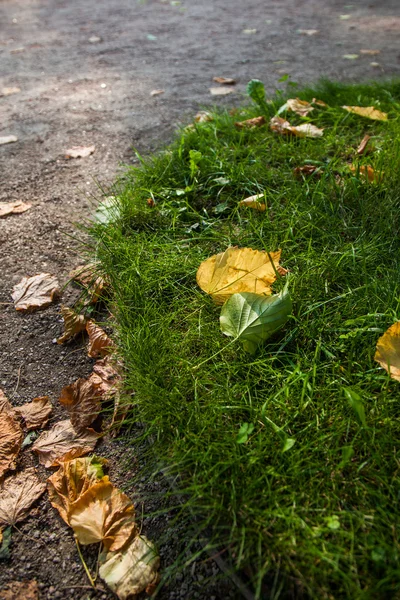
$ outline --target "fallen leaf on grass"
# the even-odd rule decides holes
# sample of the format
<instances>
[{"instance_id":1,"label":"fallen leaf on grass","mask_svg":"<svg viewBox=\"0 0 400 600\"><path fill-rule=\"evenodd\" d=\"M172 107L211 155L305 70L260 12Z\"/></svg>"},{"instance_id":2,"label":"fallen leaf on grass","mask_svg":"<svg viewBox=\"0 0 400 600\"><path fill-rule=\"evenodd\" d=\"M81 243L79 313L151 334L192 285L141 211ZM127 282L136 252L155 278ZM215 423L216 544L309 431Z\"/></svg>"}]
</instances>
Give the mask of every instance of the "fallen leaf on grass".
<instances>
[{"instance_id":1,"label":"fallen leaf on grass","mask_svg":"<svg viewBox=\"0 0 400 600\"><path fill-rule=\"evenodd\" d=\"M370 107L348 106L345 105L341 107L351 113L374 120L386 121L388 117L387 113L382 112L376 109L372 106Z\"/></svg>"},{"instance_id":2,"label":"fallen leaf on grass","mask_svg":"<svg viewBox=\"0 0 400 600\"><path fill-rule=\"evenodd\" d=\"M48 480L47 489L52 506L57 509L63 520L69 525L69 516L72 506L91 486L102 481L108 481L108 477L104 476L103 467L107 464L108 460L95 456L90 457L78 458L61 463L60 467Z\"/></svg>"},{"instance_id":3,"label":"fallen leaf on grass","mask_svg":"<svg viewBox=\"0 0 400 600\"><path fill-rule=\"evenodd\" d=\"M61 344L68 340L72 338L80 332L86 330L86 324L87 320L85 316L77 313L71 308L67 306L61 305L61 314L63 318L64 322L64 334L57 339L57 344Z\"/></svg>"},{"instance_id":4,"label":"fallen leaf on grass","mask_svg":"<svg viewBox=\"0 0 400 600\"><path fill-rule=\"evenodd\" d=\"M320 169L318 166L314 165L305 165L300 167L296 167L293 171L294 175L297 179L301 179L303 175L304 176L308 176L316 174L320 174Z\"/></svg>"},{"instance_id":5,"label":"fallen leaf on grass","mask_svg":"<svg viewBox=\"0 0 400 600\"><path fill-rule=\"evenodd\" d=\"M107 286L104 278L97 273L98 267L95 263L90 263L88 264L79 266L70 272L69 277L86 288L91 303L96 303L105 291Z\"/></svg>"},{"instance_id":6,"label":"fallen leaf on grass","mask_svg":"<svg viewBox=\"0 0 400 600\"><path fill-rule=\"evenodd\" d=\"M389 373L391 378L400 381L400 320L391 326L379 339L376 346L376 351L374 359L377 362Z\"/></svg>"},{"instance_id":7,"label":"fallen leaf on grass","mask_svg":"<svg viewBox=\"0 0 400 600\"><path fill-rule=\"evenodd\" d=\"M272 294L271 286L276 278L275 270L282 275L287 272L279 264L281 250L269 253L248 248L229 247L225 252L212 256L203 262L198 269L196 279L200 288L212 297L217 304L223 304L229 297L238 292L253 292L259 294Z\"/></svg>"},{"instance_id":8,"label":"fallen leaf on grass","mask_svg":"<svg viewBox=\"0 0 400 600\"><path fill-rule=\"evenodd\" d=\"M113 486L105 476L101 482L95 483L72 504L69 513L69 522L79 542L84 545L102 542L107 550L112 551L120 550L137 532L136 528L134 507L128 496Z\"/></svg>"},{"instance_id":9,"label":"fallen leaf on grass","mask_svg":"<svg viewBox=\"0 0 400 600\"><path fill-rule=\"evenodd\" d=\"M298 97L294 99L287 99L286 104L287 108L293 112L301 116L307 116L310 112L314 110L314 107L308 102L304 100L300 100Z\"/></svg>"},{"instance_id":10,"label":"fallen leaf on grass","mask_svg":"<svg viewBox=\"0 0 400 600\"><path fill-rule=\"evenodd\" d=\"M371 138L368 134L364 136L357 149L357 154L360 155L364 154L367 146Z\"/></svg>"},{"instance_id":11,"label":"fallen leaf on grass","mask_svg":"<svg viewBox=\"0 0 400 600\"><path fill-rule=\"evenodd\" d=\"M18 137L14 135L10 135L8 136L0 136L0 145L6 145L4 144L14 143L18 141Z\"/></svg>"},{"instance_id":12,"label":"fallen leaf on grass","mask_svg":"<svg viewBox=\"0 0 400 600\"><path fill-rule=\"evenodd\" d=\"M34 398L31 403L27 403L20 407L15 408L14 412L22 417L28 430L35 429L44 428L49 420L49 417L52 411L52 405L48 396Z\"/></svg>"},{"instance_id":13,"label":"fallen leaf on grass","mask_svg":"<svg viewBox=\"0 0 400 600\"><path fill-rule=\"evenodd\" d=\"M151 97L157 96L162 94L166 91L162 89L155 89L151 91L150 94Z\"/></svg>"},{"instance_id":14,"label":"fallen leaf on grass","mask_svg":"<svg viewBox=\"0 0 400 600\"><path fill-rule=\"evenodd\" d=\"M0 487L0 523L8 525L12 525L24 519L28 516L31 506L45 491L46 485L40 482L35 472L35 468L29 468L17 474L7 478Z\"/></svg>"},{"instance_id":15,"label":"fallen leaf on grass","mask_svg":"<svg viewBox=\"0 0 400 600\"><path fill-rule=\"evenodd\" d=\"M39 600L39 591L38 586L36 580L32 580L28 581L11 581L6 584L6 588L0 590L0 600Z\"/></svg>"},{"instance_id":16,"label":"fallen leaf on grass","mask_svg":"<svg viewBox=\"0 0 400 600\"><path fill-rule=\"evenodd\" d=\"M48 273L41 273L31 277L24 277L13 289L12 297L17 311L31 311L49 306L57 299L60 294L59 284L55 276Z\"/></svg>"},{"instance_id":17,"label":"fallen leaf on grass","mask_svg":"<svg viewBox=\"0 0 400 600\"><path fill-rule=\"evenodd\" d=\"M15 469L16 463L16 459L19 453L23 439L23 432L21 427L13 412L9 412L7 403L3 401L2 405L3 409L0 413L0 480L5 472L10 469Z\"/></svg>"},{"instance_id":18,"label":"fallen leaf on grass","mask_svg":"<svg viewBox=\"0 0 400 600\"><path fill-rule=\"evenodd\" d=\"M22 90L18 87L5 87L1 89L0 96L6 96L18 93Z\"/></svg>"},{"instance_id":19,"label":"fallen leaf on grass","mask_svg":"<svg viewBox=\"0 0 400 600\"><path fill-rule=\"evenodd\" d=\"M315 98L313 98L311 104L314 104L320 107L328 107L328 104L321 100L319 100Z\"/></svg>"},{"instance_id":20,"label":"fallen leaf on grass","mask_svg":"<svg viewBox=\"0 0 400 600\"><path fill-rule=\"evenodd\" d=\"M262 194L257 194L246 198L239 202L239 206L243 206L256 209L257 210L261 212L263 212L266 210L266 206L265 202L260 202L260 199L264 199L265 197L264 193L260 193Z\"/></svg>"},{"instance_id":21,"label":"fallen leaf on grass","mask_svg":"<svg viewBox=\"0 0 400 600\"><path fill-rule=\"evenodd\" d=\"M361 49L360 52L360 54L373 56L376 55L380 54L380 50L368 49Z\"/></svg>"},{"instance_id":22,"label":"fallen leaf on grass","mask_svg":"<svg viewBox=\"0 0 400 600\"><path fill-rule=\"evenodd\" d=\"M213 117L211 113L207 111L200 111L195 115L194 120L197 123L201 123L206 122L213 121Z\"/></svg>"},{"instance_id":23,"label":"fallen leaf on grass","mask_svg":"<svg viewBox=\"0 0 400 600\"><path fill-rule=\"evenodd\" d=\"M220 84L227 85L232 85L236 84L236 80L232 78L218 77L213 77L213 81Z\"/></svg>"},{"instance_id":24,"label":"fallen leaf on grass","mask_svg":"<svg viewBox=\"0 0 400 600\"><path fill-rule=\"evenodd\" d=\"M351 165L350 169L354 175L359 175L363 179L371 183L380 183L383 179L384 175L383 171L376 172L370 165L364 166L355 166Z\"/></svg>"},{"instance_id":25,"label":"fallen leaf on grass","mask_svg":"<svg viewBox=\"0 0 400 600\"><path fill-rule=\"evenodd\" d=\"M211 87L213 88L209 88L211 95L226 95L232 93L234 90L232 88L228 87Z\"/></svg>"},{"instance_id":26,"label":"fallen leaf on grass","mask_svg":"<svg viewBox=\"0 0 400 600\"><path fill-rule=\"evenodd\" d=\"M102 328L97 325L92 321L88 321L86 324L86 330L89 337L88 356L94 358L103 357L109 354L113 351L114 347L114 343L113 342Z\"/></svg>"},{"instance_id":27,"label":"fallen leaf on grass","mask_svg":"<svg viewBox=\"0 0 400 600\"><path fill-rule=\"evenodd\" d=\"M0 389L0 414L2 413L9 412L13 411L13 408L2 389Z\"/></svg>"},{"instance_id":28,"label":"fallen leaf on grass","mask_svg":"<svg viewBox=\"0 0 400 600\"><path fill-rule=\"evenodd\" d=\"M69 159L72 158L83 158L87 157L93 153L94 153L95 149L95 145L93 145L88 147L82 146L75 146L71 148L66 151L65 157Z\"/></svg>"},{"instance_id":29,"label":"fallen leaf on grass","mask_svg":"<svg viewBox=\"0 0 400 600\"><path fill-rule=\"evenodd\" d=\"M253 118L243 121L239 122L235 122L235 126L240 129L245 128L250 128L250 129L262 126L266 123L265 117L263 116Z\"/></svg>"},{"instance_id":30,"label":"fallen leaf on grass","mask_svg":"<svg viewBox=\"0 0 400 600\"><path fill-rule=\"evenodd\" d=\"M39 455L39 462L47 468L57 466L63 461L82 456L93 451L99 436L96 432L91 429L79 432L76 432L72 425L71 421L68 419L57 423L49 430L42 433L36 441L31 449Z\"/></svg>"},{"instance_id":31,"label":"fallen leaf on grass","mask_svg":"<svg viewBox=\"0 0 400 600\"><path fill-rule=\"evenodd\" d=\"M270 126L271 130L282 135L294 135L300 137L313 137L311 138L321 137L323 134L323 130L309 123L306 123L299 126L293 126L286 120L280 117L275 116L270 121Z\"/></svg>"},{"instance_id":32,"label":"fallen leaf on grass","mask_svg":"<svg viewBox=\"0 0 400 600\"><path fill-rule=\"evenodd\" d=\"M149 594L153 590L159 579L158 571L160 564L160 560L153 544L144 536L137 535L130 544L118 552L113 552L103 553L100 557L100 565L99 572L100 576L114 593L118 596L120 600L127 600L133 598L145 589Z\"/></svg>"},{"instance_id":33,"label":"fallen leaf on grass","mask_svg":"<svg viewBox=\"0 0 400 600\"><path fill-rule=\"evenodd\" d=\"M28 203L26 203L19 201L7 203L0 203L0 217L4 217L13 214L20 214L30 209L32 205Z\"/></svg>"}]
</instances>

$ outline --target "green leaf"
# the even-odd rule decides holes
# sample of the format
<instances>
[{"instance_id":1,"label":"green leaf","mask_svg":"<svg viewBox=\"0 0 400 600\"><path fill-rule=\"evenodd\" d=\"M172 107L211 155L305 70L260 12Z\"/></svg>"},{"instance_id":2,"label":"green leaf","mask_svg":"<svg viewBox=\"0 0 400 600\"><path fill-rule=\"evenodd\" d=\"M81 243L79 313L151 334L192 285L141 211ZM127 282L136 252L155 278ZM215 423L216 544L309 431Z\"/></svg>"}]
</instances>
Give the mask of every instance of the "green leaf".
<instances>
[{"instance_id":1,"label":"green leaf","mask_svg":"<svg viewBox=\"0 0 400 600\"><path fill-rule=\"evenodd\" d=\"M258 345L270 337L285 324L292 310L292 302L288 292L283 292L277 295L265 296L248 292L233 294L222 307L220 319L221 330L226 335L242 341L244 349L250 353L254 353Z\"/></svg>"},{"instance_id":2,"label":"green leaf","mask_svg":"<svg viewBox=\"0 0 400 600\"><path fill-rule=\"evenodd\" d=\"M287 437L284 441L282 452L285 452L291 449L294 445L296 441L294 438L291 438Z\"/></svg>"},{"instance_id":3,"label":"green leaf","mask_svg":"<svg viewBox=\"0 0 400 600\"><path fill-rule=\"evenodd\" d=\"M247 85L246 91L250 98L264 111L268 110L268 108L265 99L265 88L263 82L257 79L252 79Z\"/></svg>"},{"instance_id":4,"label":"green leaf","mask_svg":"<svg viewBox=\"0 0 400 600\"><path fill-rule=\"evenodd\" d=\"M191 177L193 178L196 173L199 169L199 163L203 156L201 152L196 150L190 150L189 154L190 160L190 165Z\"/></svg>"},{"instance_id":5,"label":"green leaf","mask_svg":"<svg viewBox=\"0 0 400 600\"><path fill-rule=\"evenodd\" d=\"M117 199L113 196L111 196L106 198L100 202L95 213L95 222L102 224L107 224L117 220L120 216L120 209L117 203Z\"/></svg>"},{"instance_id":6,"label":"green leaf","mask_svg":"<svg viewBox=\"0 0 400 600\"><path fill-rule=\"evenodd\" d=\"M348 402L351 407L354 411L358 417L361 423L365 428L367 425L365 416L365 412L362 398L353 390L351 388L343 387L343 391Z\"/></svg>"},{"instance_id":7,"label":"green leaf","mask_svg":"<svg viewBox=\"0 0 400 600\"><path fill-rule=\"evenodd\" d=\"M332 530L336 530L340 529L340 521L338 516L337 515L333 515L325 518L326 523L328 528Z\"/></svg>"},{"instance_id":8,"label":"green leaf","mask_svg":"<svg viewBox=\"0 0 400 600\"><path fill-rule=\"evenodd\" d=\"M3 530L2 535L3 535L2 542L0 548L0 560L7 560L10 556L10 552L9 547L11 543L12 529L10 525Z\"/></svg>"},{"instance_id":9,"label":"green leaf","mask_svg":"<svg viewBox=\"0 0 400 600\"><path fill-rule=\"evenodd\" d=\"M247 442L249 436L250 436L254 429L254 424L244 423L241 426L237 435L236 442L239 444L243 444Z\"/></svg>"}]
</instances>

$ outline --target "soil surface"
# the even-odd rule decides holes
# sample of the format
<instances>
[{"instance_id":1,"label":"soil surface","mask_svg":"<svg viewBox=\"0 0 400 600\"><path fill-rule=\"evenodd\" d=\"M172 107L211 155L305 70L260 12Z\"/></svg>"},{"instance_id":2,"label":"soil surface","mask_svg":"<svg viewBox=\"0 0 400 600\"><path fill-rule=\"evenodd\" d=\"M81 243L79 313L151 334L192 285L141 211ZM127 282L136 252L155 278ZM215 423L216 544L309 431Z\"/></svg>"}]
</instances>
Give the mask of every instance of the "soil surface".
<instances>
[{"instance_id":1,"label":"soil surface","mask_svg":"<svg viewBox=\"0 0 400 600\"><path fill-rule=\"evenodd\" d=\"M13 287L24 276L45 272L56 274L62 286L67 282L70 269L80 263L81 235L73 226L87 219L101 193L97 184L108 187L124 163L134 163L133 146L146 155L168 141L179 122L190 121L199 108L209 105L236 105L243 101L246 82L254 77L264 81L268 90L284 85L277 82L286 72L298 84L316 82L321 76L346 82L400 76L400 17L398 0L384 0L370 4L356 0L350 5L333 0L185 0L178 2L163 0L0 0L0 89L18 87L20 92L0 96L0 136L16 135L19 141L0 146L0 202L21 201L33 204L28 212L0 219L0 386L16 407L38 396L49 395L54 404L53 422L68 417L57 402L62 387L91 372L93 361L87 357L82 339L61 347L54 343L62 328L58 304L33 314L16 313L10 297ZM104 585L100 591L90 589L71 533L44 495L31 515L13 532L10 561L0 563L0 591L13 581L37 580L42 599L114 598ZM193 562L158 594L161 599L215 600L242 597L236 586L222 576L218 565L211 560ZM160 551L163 570L182 552L179 528L170 526L172 512L143 519L143 532L156 542L161 537ZM124 488L142 459L118 441L105 440L96 452L110 459L110 480ZM160 508L165 482L143 482L128 489L137 502L138 513L151 514ZM228 96L210 96L214 76L234 77L238 83ZM66 159L66 152L70 147L95 145L95 152L86 158ZM18 468L39 463L27 447L19 457ZM69 287L64 291L62 302L70 305L78 293ZM91 568L97 560L90 550L84 554ZM360 53L362 49L381 51L375 55ZM43 482L50 473L38 468ZM319 30L312 36L298 30ZM151 96L152 90L163 90L162 94Z\"/></svg>"}]
</instances>

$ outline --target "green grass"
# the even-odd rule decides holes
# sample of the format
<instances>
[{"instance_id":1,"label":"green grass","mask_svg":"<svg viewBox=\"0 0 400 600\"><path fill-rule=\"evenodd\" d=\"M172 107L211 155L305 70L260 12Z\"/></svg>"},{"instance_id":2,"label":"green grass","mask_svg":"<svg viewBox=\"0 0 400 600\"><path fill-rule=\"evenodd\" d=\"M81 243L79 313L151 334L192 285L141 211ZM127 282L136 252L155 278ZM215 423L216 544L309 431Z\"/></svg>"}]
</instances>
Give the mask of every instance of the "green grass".
<instances>
[{"instance_id":1,"label":"green grass","mask_svg":"<svg viewBox=\"0 0 400 600\"><path fill-rule=\"evenodd\" d=\"M126 369L125 389L136 391L131 421L146 424L142 436L132 427L132 441L151 438L151 469L163 468L179 482L176 496L185 498L184 509L198 516L199 529L205 528L212 541L248 579L257 598L388 598L400 594L399 523L399 387L373 359L377 339L400 315L400 82L347 86L328 83L290 95L310 100L315 96L330 105L312 112L309 121L325 129L321 139L288 138L272 133L267 125L251 131L236 130L233 122L260 115L258 106L250 105L234 113L216 111L213 120L179 132L170 146L128 170L114 188L119 202L113 222L92 228L97 241L97 257L113 285L111 308L117 322L116 336ZM290 271L289 287L293 302L293 318L252 356L222 334L219 327L220 308L196 286L196 272L202 260L232 245L270 251L282 249L281 263ZM347 113L342 105L374 106L389 113L388 122L373 121ZM368 183L348 169L351 162L385 171L381 183ZM268 210L263 213L237 206L244 197L264 191ZM294 178L293 169L310 161L321 166L321 177ZM373 136L373 153L357 158L355 150L365 133ZM365 414L365 425L344 391L359 395ZM236 443L242 423L255 425L246 444ZM285 101L281 93L265 108L270 118ZM283 436L297 440L289 450L283 451ZM288 112L292 125L305 120ZM285 284L281 279L274 288L277 292ZM282 429L279 435L270 422Z\"/></svg>"}]
</instances>

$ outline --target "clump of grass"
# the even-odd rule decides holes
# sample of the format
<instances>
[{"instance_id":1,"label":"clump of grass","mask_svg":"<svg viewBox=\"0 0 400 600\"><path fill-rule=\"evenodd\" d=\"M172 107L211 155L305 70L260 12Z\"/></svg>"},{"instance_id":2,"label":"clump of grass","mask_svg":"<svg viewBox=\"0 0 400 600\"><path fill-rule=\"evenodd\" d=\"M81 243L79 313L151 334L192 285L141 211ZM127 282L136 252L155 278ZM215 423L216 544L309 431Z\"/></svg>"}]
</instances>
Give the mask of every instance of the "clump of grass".
<instances>
[{"instance_id":1,"label":"clump of grass","mask_svg":"<svg viewBox=\"0 0 400 600\"><path fill-rule=\"evenodd\" d=\"M187 508L199 518L199 527L212 531L215 546L228 550L233 565L249 577L256 597L385 598L399 592L399 463L396 447L399 436L399 384L388 377L373 360L377 337L400 316L400 83L343 86L327 82L298 94L301 99L320 98L329 108L315 109L308 120L325 130L322 139L281 138L266 126L250 131L236 129L233 122L260 115L258 107L247 106L234 112L214 111L212 121L179 131L172 144L156 155L142 160L139 168L129 168L117 185L118 215L112 222L92 228L98 242L97 254L113 286L112 310L118 322L118 344L126 366L126 388L136 390L133 422L145 423L145 436L151 437L152 468L164 468L179 481L177 494L185 494ZM219 310L196 285L195 273L203 259L232 245L271 251L282 248L282 264L290 270L293 316L287 325L252 357L222 335L218 325ZM374 106L389 113L388 122L370 121L343 111L342 105ZM371 166L385 174L380 183L369 183L350 172L348 163ZM264 192L267 205L265 214L237 206L243 197ZM293 168L307 164L320 165L320 177L295 178ZM373 135L374 152L358 158L354 151L365 134ZM284 101L282 95L263 107L270 118ZM244 422L251 425L246 443L237 435ZM303 122L300 116L288 115L292 124ZM285 447L282 439L296 440Z\"/></svg>"}]
</instances>

